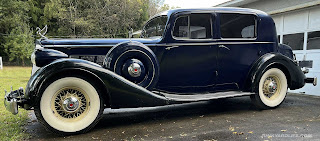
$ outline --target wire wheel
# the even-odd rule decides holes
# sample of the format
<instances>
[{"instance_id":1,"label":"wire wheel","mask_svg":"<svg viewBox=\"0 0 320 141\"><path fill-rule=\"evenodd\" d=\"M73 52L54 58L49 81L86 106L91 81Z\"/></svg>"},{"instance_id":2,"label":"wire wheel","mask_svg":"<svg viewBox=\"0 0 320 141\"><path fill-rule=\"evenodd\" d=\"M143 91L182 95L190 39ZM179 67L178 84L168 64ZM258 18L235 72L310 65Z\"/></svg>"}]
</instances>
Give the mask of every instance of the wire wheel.
<instances>
[{"instance_id":1,"label":"wire wheel","mask_svg":"<svg viewBox=\"0 0 320 141\"><path fill-rule=\"evenodd\" d=\"M263 93L266 97L270 99L274 99L278 97L280 93L281 87L281 83L279 77L278 77L275 75L271 75L267 77L264 81L263 86L263 90L262 88Z\"/></svg>"},{"instance_id":2,"label":"wire wheel","mask_svg":"<svg viewBox=\"0 0 320 141\"><path fill-rule=\"evenodd\" d=\"M45 88L39 102L39 106L35 107L35 112L38 119L46 128L56 133L62 134L67 133L85 132L89 130L97 124L100 119L103 112L103 102L99 95L98 90L94 86L94 82L88 79L79 77L63 77L52 82Z\"/></svg>"},{"instance_id":3,"label":"wire wheel","mask_svg":"<svg viewBox=\"0 0 320 141\"><path fill-rule=\"evenodd\" d=\"M286 76L283 72L283 71L277 68L271 68L264 72L259 80L258 86L257 93L253 95L251 95L251 99L256 106L262 109L265 109L274 108L280 105L284 100L286 96L287 92L288 85Z\"/></svg>"},{"instance_id":4,"label":"wire wheel","mask_svg":"<svg viewBox=\"0 0 320 141\"><path fill-rule=\"evenodd\" d=\"M83 118L87 113L90 105L90 101L87 94L82 90L80 88L72 87L65 87L56 92L51 102L51 107L56 116L64 120L74 121L75 120Z\"/></svg>"}]
</instances>

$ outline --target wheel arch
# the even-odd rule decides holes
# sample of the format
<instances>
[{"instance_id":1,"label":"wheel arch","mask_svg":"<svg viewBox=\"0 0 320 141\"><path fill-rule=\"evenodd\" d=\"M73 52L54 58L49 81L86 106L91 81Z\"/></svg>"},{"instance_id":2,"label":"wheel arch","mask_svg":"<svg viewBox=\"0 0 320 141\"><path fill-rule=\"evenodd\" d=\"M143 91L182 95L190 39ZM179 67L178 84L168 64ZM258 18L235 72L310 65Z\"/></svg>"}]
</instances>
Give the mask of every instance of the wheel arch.
<instances>
[{"instance_id":1,"label":"wheel arch","mask_svg":"<svg viewBox=\"0 0 320 141\"><path fill-rule=\"evenodd\" d=\"M105 84L98 76L91 72L87 70L79 68L67 68L59 71L56 71L52 73L46 75L46 77L42 82L37 84L37 89L34 93L33 95L29 95L31 96L30 100L36 100L36 97L39 97L42 90L45 88L46 84L63 77L72 76L83 76L88 79L93 81L97 84L98 92L102 93L100 94L104 103L104 108L109 107L111 106L110 97L109 91ZM30 102L33 103L35 102Z\"/></svg>"},{"instance_id":2,"label":"wheel arch","mask_svg":"<svg viewBox=\"0 0 320 141\"><path fill-rule=\"evenodd\" d=\"M292 90L300 88L304 86L305 82L304 83L305 76L300 69L293 61L293 60L289 58L278 53L269 53L260 57L254 64L251 68L250 72L249 72L244 86L243 89L245 91L255 92L258 81L256 80L258 79L262 76L265 71L271 68L277 68L281 70L286 76L288 84L288 87Z\"/></svg>"}]
</instances>

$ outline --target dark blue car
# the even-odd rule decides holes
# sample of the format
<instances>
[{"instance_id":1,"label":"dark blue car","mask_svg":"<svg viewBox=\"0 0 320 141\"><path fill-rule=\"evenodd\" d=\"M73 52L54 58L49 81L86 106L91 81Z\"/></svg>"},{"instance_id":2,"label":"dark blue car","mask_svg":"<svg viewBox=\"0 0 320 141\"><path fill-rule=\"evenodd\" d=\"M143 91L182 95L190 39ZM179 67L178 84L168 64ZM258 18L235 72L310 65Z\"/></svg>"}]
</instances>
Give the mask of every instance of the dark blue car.
<instances>
[{"instance_id":1,"label":"dark blue car","mask_svg":"<svg viewBox=\"0 0 320 141\"><path fill-rule=\"evenodd\" d=\"M15 114L18 112L18 106L27 109L33 109L39 121L48 129L58 134L83 133L88 131L96 125L101 118L104 108L128 108L157 106L240 96L250 96L254 104L259 108L264 109L275 108L282 103L287 93L288 87L292 90L302 88L307 82L316 85L316 78L306 78L307 69L302 70L295 58L290 47L278 43L274 21L266 13L257 10L237 8L211 8L209 9L181 9L171 10L160 14L150 19L141 30L140 38L122 39L48 39L44 37L36 41L36 48L31 58L34 65L32 75L24 92L22 88L6 94L5 103L8 110Z\"/></svg>"}]
</instances>

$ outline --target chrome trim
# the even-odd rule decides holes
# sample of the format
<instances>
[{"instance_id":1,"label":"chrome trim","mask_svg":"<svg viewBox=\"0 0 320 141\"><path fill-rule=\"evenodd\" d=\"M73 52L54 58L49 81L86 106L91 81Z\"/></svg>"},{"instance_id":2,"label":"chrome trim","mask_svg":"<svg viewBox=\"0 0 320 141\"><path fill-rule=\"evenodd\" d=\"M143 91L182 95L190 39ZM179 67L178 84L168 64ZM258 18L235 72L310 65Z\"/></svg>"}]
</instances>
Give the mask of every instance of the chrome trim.
<instances>
[{"instance_id":1,"label":"chrome trim","mask_svg":"<svg viewBox=\"0 0 320 141\"><path fill-rule=\"evenodd\" d=\"M41 37L41 39L48 39L45 35L47 32L48 27L46 24L45 27L42 29L38 27L36 29L36 33L40 35Z\"/></svg>"},{"instance_id":2,"label":"chrome trim","mask_svg":"<svg viewBox=\"0 0 320 141\"><path fill-rule=\"evenodd\" d=\"M141 74L141 66L137 63L133 63L129 65L131 66L128 67L128 72L130 76L135 77L139 77Z\"/></svg>"},{"instance_id":3,"label":"chrome trim","mask_svg":"<svg viewBox=\"0 0 320 141\"><path fill-rule=\"evenodd\" d=\"M180 43L164 44L152 44L155 46L186 46L197 45L195 46L199 45L197 46L206 45L217 45L226 44L230 45L239 44L266 44L275 43L273 42L213 42L209 43Z\"/></svg>"},{"instance_id":4,"label":"chrome trim","mask_svg":"<svg viewBox=\"0 0 320 141\"><path fill-rule=\"evenodd\" d=\"M228 50L230 50L230 48L229 48L224 45L220 45L217 47L222 48L224 48Z\"/></svg>"},{"instance_id":5,"label":"chrome trim","mask_svg":"<svg viewBox=\"0 0 320 141\"><path fill-rule=\"evenodd\" d=\"M15 99L8 100L7 97L8 96L5 96L4 101L4 106L7 108L5 109L15 115L18 113L18 109L17 100Z\"/></svg>"},{"instance_id":6,"label":"chrome trim","mask_svg":"<svg viewBox=\"0 0 320 141\"><path fill-rule=\"evenodd\" d=\"M170 46L172 47L168 47L164 48L167 50L171 50L169 49L180 47L178 46Z\"/></svg>"},{"instance_id":7,"label":"chrome trim","mask_svg":"<svg viewBox=\"0 0 320 141\"><path fill-rule=\"evenodd\" d=\"M309 69L305 67L303 67L302 66L301 71L305 74L309 73Z\"/></svg>"},{"instance_id":8,"label":"chrome trim","mask_svg":"<svg viewBox=\"0 0 320 141\"><path fill-rule=\"evenodd\" d=\"M44 47L49 47L47 48L54 47L68 47L77 48L92 47L111 47L115 46L115 44L113 45L44 45Z\"/></svg>"},{"instance_id":9,"label":"chrome trim","mask_svg":"<svg viewBox=\"0 0 320 141\"><path fill-rule=\"evenodd\" d=\"M144 44L147 46L168 46L166 47L173 46L180 46L197 45L201 46L202 45L209 45L226 44L270 44L275 42L257 42L253 41L247 42L217 42L221 40L222 39L211 39L211 41L215 41L216 42L204 43L177 43L159 44ZM43 46L48 48L53 47L68 47L77 48L94 47L112 47L117 45L45 45Z\"/></svg>"}]
</instances>

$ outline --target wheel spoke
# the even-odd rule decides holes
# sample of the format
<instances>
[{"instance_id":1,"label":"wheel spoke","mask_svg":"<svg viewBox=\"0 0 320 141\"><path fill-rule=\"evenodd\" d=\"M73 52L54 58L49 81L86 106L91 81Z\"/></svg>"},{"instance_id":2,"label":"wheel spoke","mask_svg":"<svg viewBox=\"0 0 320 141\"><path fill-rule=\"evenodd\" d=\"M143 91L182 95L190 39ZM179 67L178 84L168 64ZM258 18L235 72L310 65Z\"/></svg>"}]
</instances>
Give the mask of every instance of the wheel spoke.
<instances>
[{"instance_id":1,"label":"wheel spoke","mask_svg":"<svg viewBox=\"0 0 320 141\"><path fill-rule=\"evenodd\" d=\"M53 100L54 106L54 108L57 114L64 118L70 119L74 119L78 117L87 110L87 106L88 106L86 97L85 96L82 92L76 89L70 88L67 88L60 90L56 96L54 102Z\"/></svg>"}]
</instances>

